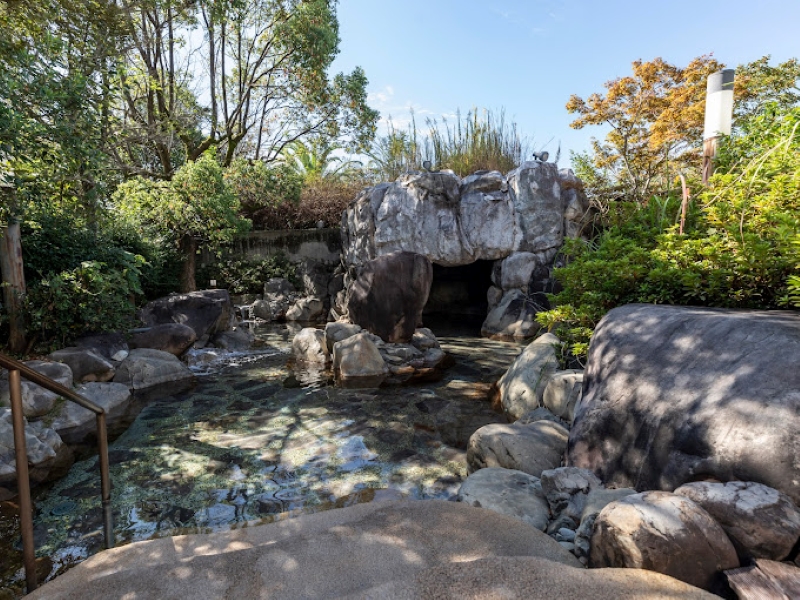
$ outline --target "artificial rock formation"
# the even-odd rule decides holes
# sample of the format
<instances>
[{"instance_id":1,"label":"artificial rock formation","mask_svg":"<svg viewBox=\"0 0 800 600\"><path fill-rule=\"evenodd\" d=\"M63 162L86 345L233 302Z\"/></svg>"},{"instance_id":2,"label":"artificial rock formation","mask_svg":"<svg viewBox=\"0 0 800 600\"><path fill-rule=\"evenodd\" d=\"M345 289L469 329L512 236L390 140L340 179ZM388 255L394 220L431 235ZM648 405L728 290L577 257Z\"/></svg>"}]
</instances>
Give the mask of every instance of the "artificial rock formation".
<instances>
[{"instance_id":1,"label":"artificial rock formation","mask_svg":"<svg viewBox=\"0 0 800 600\"><path fill-rule=\"evenodd\" d=\"M462 179L450 171L403 174L396 181L368 188L359 193L344 213L342 221L343 261L349 272L342 283L349 289L359 268L377 258L396 252L410 252L424 256L434 264L449 267L467 265L480 260L496 261L492 278L493 284L484 335L502 339L523 339L534 336L539 328L532 316L546 305L545 293L556 289L549 273L566 236L579 237L589 207L580 182L568 168L560 170L554 163L526 162L505 176L498 171L481 171ZM339 294L346 299L347 290Z\"/></svg>"}]
</instances>

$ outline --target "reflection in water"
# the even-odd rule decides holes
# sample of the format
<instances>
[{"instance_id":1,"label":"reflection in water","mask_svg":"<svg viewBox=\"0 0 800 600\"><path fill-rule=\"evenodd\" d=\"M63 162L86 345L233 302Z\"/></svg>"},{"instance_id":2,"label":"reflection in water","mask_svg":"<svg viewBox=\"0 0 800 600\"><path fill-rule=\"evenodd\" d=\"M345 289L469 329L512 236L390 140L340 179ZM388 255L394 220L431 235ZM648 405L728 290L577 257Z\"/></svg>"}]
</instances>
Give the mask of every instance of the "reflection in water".
<instances>
[{"instance_id":1,"label":"reflection in water","mask_svg":"<svg viewBox=\"0 0 800 600\"><path fill-rule=\"evenodd\" d=\"M503 421L489 406L490 383L495 382L520 350L520 346L460 335L458 322L432 327L456 362L441 381L418 386L352 390L332 386L330 370L287 366L291 341L298 328L272 325L256 331L260 345L254 353L217 357L196 367L201 376L196 387L146 401L135 420L110 446L115 532L118 544L164 536L231 529L244 524L269 522L299 514L385 498L453 498L466 474L464 448L470 434L485 423ZM48 558L43 567L50 577L100 549L102 541L97 457L76 463L65 478L36 493L37 554ZM19 537L13 507L3 502L0 507L0 598L3 586L11 586L17 594L22 588L21 555L11 547Z\"/></svg>"}]
</instances>

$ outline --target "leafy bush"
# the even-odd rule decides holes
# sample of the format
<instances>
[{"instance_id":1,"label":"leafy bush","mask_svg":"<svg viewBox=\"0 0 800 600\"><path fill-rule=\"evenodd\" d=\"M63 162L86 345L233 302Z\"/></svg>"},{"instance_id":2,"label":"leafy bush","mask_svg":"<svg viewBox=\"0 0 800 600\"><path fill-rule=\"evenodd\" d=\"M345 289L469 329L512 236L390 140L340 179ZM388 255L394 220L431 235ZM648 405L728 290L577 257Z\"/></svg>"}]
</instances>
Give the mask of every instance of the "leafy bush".
<instances>
[{"instance_id":1,"label":"leafy bush","mask_svg":"<svg viewBox=\"0 0 800 600\"><path fill-rule=\"evenodd\" d=\"M701 194L699 206L693 205L683 236L675 230L677 199L653 199L644 207L627 203L615 203L607 216L609 225L592 244L573 241L563 249L570 263L555 273L565 289L553 298L557 308L537 316L538 322L564 336L576 355L585 352L588 333L608 310L625 303L639 302L763 309L798 306L800 253L797 241L800 234L800 107L776 114L758 116L743 128L744 134L723 143L719 171L712 180L712 186Z\"/></svg>"},{"instance_id":2,"label":"leafy bush","mask_svg":"<svg viewBox=\"0 0 800 600\"><path fill-rule=\"evenodd\" d=\"M29 287L25 300L26 313L31 333L35 332L41 342L50 349L65 346L68 342L85 333L126 329L132 325L135 310L134 297L142 292L139 285L139 268L141 264L139 257L129 254L126 268L109 268L106 264L95 261L86 261L74 269L51 275L38 281Z\"/></svg>"},{"instance_id":3,"label":"leafy bush","mask_svg":"<svg viewBox=\"0 0 800 600\"><path fill-rule=\"evenodd\" d=\"M267 166L263 161L249 161L242 159L237 159L225 170L225 179L231 186L234 193L239 201L241 213L246 217L252 219L262 210L299 203L302 188L303 177L286 164L279 164L272 166Z\"/></svg>"},{"instance_id":4,"label":"leafy bush","mask_svg":"<svg viewBox=\"0 0 800 600\"><path fill-rule=\"evenodd\" d=\"M232 294L258 294L263 292L263 286L266 281L272 278L286 278L294 284L299 284L296 266L288 260L286 256L281 254L258 260L221 260L214 264L201 267L198 271L198 281L204 286L209 286L211 280L216 280L216 287L227 289Z\"/></svg>"}]
</instances>

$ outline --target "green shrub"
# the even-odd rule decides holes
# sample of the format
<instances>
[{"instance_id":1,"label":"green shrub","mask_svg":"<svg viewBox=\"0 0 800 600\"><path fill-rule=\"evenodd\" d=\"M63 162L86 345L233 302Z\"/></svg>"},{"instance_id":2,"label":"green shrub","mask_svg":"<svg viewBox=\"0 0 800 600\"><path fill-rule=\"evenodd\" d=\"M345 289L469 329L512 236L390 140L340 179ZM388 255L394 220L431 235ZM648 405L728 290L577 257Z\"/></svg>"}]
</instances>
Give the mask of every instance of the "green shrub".
<instances>
[{"instance_id":1,"label":"green shrub","mask_svg":"<svg viewBox=\"0 0 800 600\"><path fill-rule=\"evenodd\" d=\"M800 244L800 109L791 109L779 115L757 117L744 128L744 134L723 143L719 172L691 209L684 235L676 230L678 199L653 199L644 207L626 203L613 203L606 218L608 226L590 245L574 240L563 248L569 264L554 273L565 289L552 298L556 308L536 316L540 324L561 335L577 356L585 352L590 332L605 313L616 306L632 302L766 309L800 307Z\"/></svg>"},{"instance_id":2,"label":"green shrub","mask_svg":"<svg viewBox=\"0 0 800 600\"><path fill-rule=\"evenodd\" d=\"M134 296L141 293L139 282L139 269L141 262L140 258L129 254L126 268L109 268L106 264L95 261L86 261L74 269L51 275L36 282L29 287L25 300L26 312L30 333L37 335L40 342L49 349L63 347L82 334L91 332L123 330L129 328L134 320Z\"/></svg>"},{"instance_id":3,"label":"green shrub","mask_svg":"<svg viewBox=\"0 0 800 600\"><path fill-rule=\"evenodd\" d=\"M285 255L280 254L257 260L237 260L223 259L214 264L201 267L198 271L198 283L205 287L209 286L211 280L216 280L216 287L227 289L232 294L258 294L263 292L263 286L266 281L272 278L286 278L294 284L299 284L296 265L290 262Z\"/></svg>"},{"instance_id":4,"label":"green shrub","mask_svg":"<svg viewBox=\"0 0 800 600\"><path fill-rule=\"evenodd\" d=\"M303 181L303 177L286 164L280 164L267 166L263 161L248 161L244 159L237 159L225 170L225 179L231 186L240 204L240 211L247 218L254 220L254 225L258 227L258 213L262 211L288 205L295 205L299 202Z\"/></svg>"}]
</instances>

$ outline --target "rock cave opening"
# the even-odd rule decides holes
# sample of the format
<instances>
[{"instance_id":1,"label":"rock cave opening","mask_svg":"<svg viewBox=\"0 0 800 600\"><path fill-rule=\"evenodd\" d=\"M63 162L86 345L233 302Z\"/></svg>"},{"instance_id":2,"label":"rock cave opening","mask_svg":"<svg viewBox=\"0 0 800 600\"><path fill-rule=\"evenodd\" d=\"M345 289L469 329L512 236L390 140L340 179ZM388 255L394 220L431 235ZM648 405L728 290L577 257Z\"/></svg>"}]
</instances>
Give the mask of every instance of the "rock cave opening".
<instances>
[{"instance_id":1,"label":"rock cave opening","mask_svg":"<svg viewBox=\"0 0 800 600\"><path fill-rule=\"evenodd\" d=\"M492 284L491 277L494 261L480 260L470 264L450 267L433 264L433 277L429 297L423 311L423 318L426 326L436 331L449 324L479 330L487 314L488 306L487 293Z\"/></svg>"}]
</instances>

